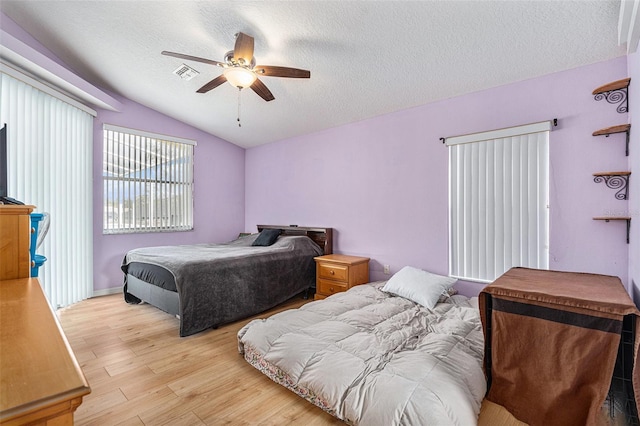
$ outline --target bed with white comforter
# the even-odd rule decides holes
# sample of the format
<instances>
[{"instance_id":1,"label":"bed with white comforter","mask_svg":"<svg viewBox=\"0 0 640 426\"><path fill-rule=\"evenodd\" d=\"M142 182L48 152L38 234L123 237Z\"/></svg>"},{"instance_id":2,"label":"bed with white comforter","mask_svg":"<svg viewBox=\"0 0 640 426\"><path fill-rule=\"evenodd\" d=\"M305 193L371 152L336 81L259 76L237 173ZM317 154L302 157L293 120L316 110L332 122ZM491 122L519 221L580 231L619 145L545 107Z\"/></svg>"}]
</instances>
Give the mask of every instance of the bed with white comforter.
<instances>
[{"instance_id":1,"label":"bed with white comforter","mask_svg":"<svg viewBox=\"0 0 640 426\"><path fill-rule=\"evenodd\" d=\"M460 296L453 296L429 309L404 298L381 291L384 281L354 287L347 292L336 294L324 300L308 303L298 309L282 312L267 319L253 320L238 332L239 351L250 364L272 379L331 414L352 425L475 425L487 386L482 369L483 335L476 300Z\"/></svg>"}]
</instances>

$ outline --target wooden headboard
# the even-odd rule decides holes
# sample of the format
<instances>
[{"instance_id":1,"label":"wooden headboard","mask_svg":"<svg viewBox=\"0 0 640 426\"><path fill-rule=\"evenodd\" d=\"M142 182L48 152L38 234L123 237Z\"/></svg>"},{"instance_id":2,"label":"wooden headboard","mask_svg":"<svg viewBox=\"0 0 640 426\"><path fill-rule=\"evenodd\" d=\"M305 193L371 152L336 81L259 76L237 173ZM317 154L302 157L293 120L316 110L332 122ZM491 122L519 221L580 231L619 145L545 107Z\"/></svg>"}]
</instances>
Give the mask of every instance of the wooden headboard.
<instances>
[{"instance_id":1,"label":"wooden headboard","mask_svg":"<svg viewBox=\"0 0 640 426\"><path fill-rule=\"evenodd\" d=\"M282 235L307 236L316 243L319 247L323 249L325 255L333 253L332 249L333 247L332 228L311 227L291 226L265 225L256 225L259 232L265 229L279 229L282 231Z\"/></svg>"}]
</instances>

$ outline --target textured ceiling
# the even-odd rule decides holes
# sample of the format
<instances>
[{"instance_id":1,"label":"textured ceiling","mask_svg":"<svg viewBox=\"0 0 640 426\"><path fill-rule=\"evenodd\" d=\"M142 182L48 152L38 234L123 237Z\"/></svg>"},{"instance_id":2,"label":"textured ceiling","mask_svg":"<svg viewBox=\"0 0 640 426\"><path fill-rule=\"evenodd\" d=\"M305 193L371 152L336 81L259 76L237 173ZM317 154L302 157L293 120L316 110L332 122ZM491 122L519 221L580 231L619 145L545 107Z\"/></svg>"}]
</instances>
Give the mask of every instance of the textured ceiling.
<instances>
[{"instance_id":1,"label":"textured ceiling","mask_svg":"<svg viewBox=\"0 0 640 426\"><path fill-rule=\"evenodd\" d=\"M1 0L0 9L86 80L245 148L337 126L455 96L605 60L626 54L616 41L620 0L574 1L272 1L25 1ZM234 35L238 30L255 37L255 56L258 63L310 69L310 80L261 77L276 99L267 103L250 90L241 91L241 128L237 125L238 91L227 83L205 94L195 93L198 88L221 73L220 67L160 55L162 49L221 61L234 44ZM185 82L171 72L184 62L201 72L196 78Z\"/></svg>"}]
</instances>

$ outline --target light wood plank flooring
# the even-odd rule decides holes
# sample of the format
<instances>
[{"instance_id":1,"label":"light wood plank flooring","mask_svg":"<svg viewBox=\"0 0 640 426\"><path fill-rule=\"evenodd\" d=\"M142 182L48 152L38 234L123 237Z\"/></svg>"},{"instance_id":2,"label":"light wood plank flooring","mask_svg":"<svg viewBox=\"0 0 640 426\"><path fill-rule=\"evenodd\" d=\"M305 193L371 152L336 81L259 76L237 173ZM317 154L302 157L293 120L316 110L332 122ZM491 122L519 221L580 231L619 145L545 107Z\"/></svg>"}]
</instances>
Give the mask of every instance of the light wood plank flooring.
<instances>
[{"instance_id":1,"label":"light wood plank flooring","mask_svg":"<svg viewBox=\"0 0 640 426\"><path fill-rule=\"evenodd\" d=\"M345 424L286 389L276 384L248 364L237 351L237 331L249 320L245 320L184 338L178 336L179 323L177 319L149 305L127 305L120 295L110 295L87 300L58 311L60 321L92 390L75 413L76 425L265 425L302 424L306 426L337 424ZM479 424L485 426L499 426L522 425L501 407L484 401ZM297 298L256 317L264 317L281 310L300 306L308 301Z\"/></svg>"}]
</instances>

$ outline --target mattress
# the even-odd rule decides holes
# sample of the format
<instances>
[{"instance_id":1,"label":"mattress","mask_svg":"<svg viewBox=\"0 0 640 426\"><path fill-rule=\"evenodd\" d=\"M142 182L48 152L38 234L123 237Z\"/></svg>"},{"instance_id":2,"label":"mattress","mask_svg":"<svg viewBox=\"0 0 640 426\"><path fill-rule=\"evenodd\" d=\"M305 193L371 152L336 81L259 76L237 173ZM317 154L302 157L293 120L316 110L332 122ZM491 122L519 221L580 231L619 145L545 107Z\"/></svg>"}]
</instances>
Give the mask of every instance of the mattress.
<instances>
[{"instance_id":1,"label":"mattress","mask_svg":"<svg viewBox=\"0 0 640 426\"><path fill-rule=\"evenodd\" d=\"M253 320L238 332L239 351L249 363L274 381L349 424L378 425L410 424L417 425L437 424L458 425L476 424L482 400L486 390L486 383L482 369L483 338L477 300L455 295L429 310L411 301L381 291L384 281L357 286L321 301L308 303L298 309L283 312L266 319Z\"/></svg>"},{"instance_id":2,"label":"mattress","mask_svg":"<svg viewBox=\"0 0 640 426\"><path fill-rule=\"evenodd\" d=\"M132 262L127 265L127 275L138 278L142 281L172 292L177 292L177 289L174 276L169 270L162 266L143 262Z\"/></svg>"}]
</instances>

